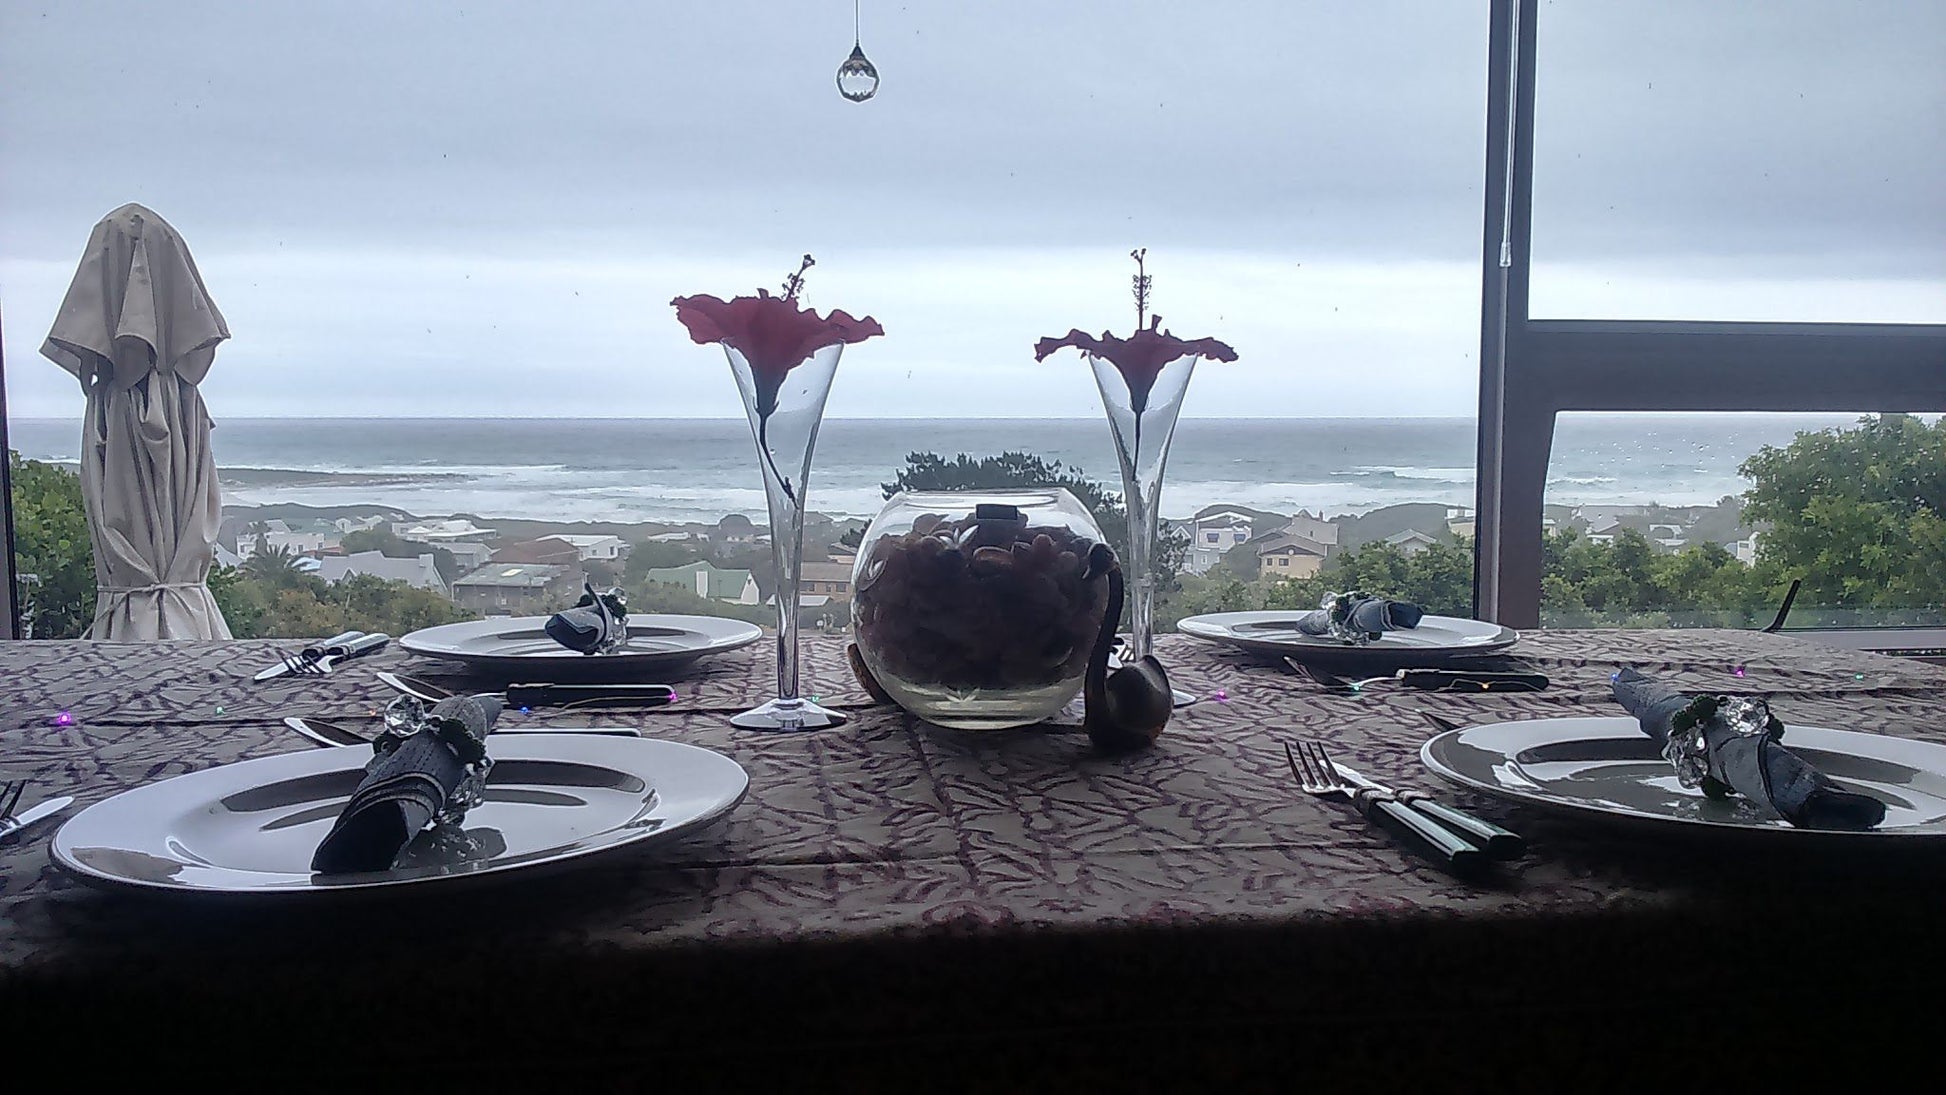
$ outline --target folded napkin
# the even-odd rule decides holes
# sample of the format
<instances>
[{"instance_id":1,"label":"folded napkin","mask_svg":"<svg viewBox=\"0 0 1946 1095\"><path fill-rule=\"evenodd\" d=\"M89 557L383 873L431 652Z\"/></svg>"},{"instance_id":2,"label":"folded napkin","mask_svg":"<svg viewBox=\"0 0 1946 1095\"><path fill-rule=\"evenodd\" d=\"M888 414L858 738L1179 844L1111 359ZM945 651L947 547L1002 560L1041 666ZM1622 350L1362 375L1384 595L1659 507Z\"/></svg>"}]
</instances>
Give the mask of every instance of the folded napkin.
<instances>
[{"instance_id":1,"label":"folded napkin","mask_svg":"<svg viewBox=\"0 0 1946 1095\"><path fill-rule=\"evenodd\" d=\"M544 624L544 633L560 645L584 654L598 654L619 646L626 638L626 615L619 592L612 590L606 594L597 594L590 583L584 583L584 593L576 605L550 617Z\"/></svg>"},{"instance_id":2,"label":"folded napkin","mask_svg":"<svg viewBox=\"0 0 1946 1095\"><path fill-rule=\"evenodd\" d=\"M1732 791L1801 828L1867 830L1883 821L1886 806L1871 796L1843 789L1779 743L1785 728L1760 702L1729 697L1689 695L1626 667L1613 677L1614 697L1638 720L1644 732L1663 746L1663 755L1675 765L1680 783L1719 798Z\"/></svg>"},{"instance_id":3,"label":"folded napkin","mask_svg":"<svg viewBox=\"0 0 1946 1095\"><path fill-rule=\"evenodd\" d=\"M1330 595L1323 606L1299 618L1295 626L1303 633L1321 637L1336 637L1349 641L1371 640L1388 630L1416 628L1424 615L1423 609L1416 604L1377 597L1354 591L1350 593Z\"/></svg>"},{"instance_id":4,"label":"folded napkin","mask_svg":"<svg viewBox=\"0 0 1946 1095\"><path fill-rule=\"evenodd\" d=\"M453 809L469 768L453 748L429 730L422 730L389 751L377 753L364 769L366 774L313 856L312 870L323 874L388 870L425 827ZM463 725L467 733L483 741L490 734L503 706L498 696L468 695L444 698L426 712L427 720L453 720Z\"/></svg>"}]
</instances>

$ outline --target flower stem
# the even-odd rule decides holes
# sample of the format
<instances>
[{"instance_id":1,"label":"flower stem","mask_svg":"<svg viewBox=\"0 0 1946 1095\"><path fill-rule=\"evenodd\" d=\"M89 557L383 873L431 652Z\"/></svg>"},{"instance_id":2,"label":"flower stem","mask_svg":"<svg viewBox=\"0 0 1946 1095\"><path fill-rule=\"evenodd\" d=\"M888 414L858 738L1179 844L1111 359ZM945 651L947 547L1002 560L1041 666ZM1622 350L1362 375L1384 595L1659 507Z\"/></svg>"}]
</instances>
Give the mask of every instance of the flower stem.
<instances>
[{"instance_id":1,"label":"flower stem","mask_svg":"<svg viewBox=\"0 0 1946 1095\"><path fill-rule=\"evenodd\" d=\"M759 416L758 433L758 443L761 455L769 469L773 478L779 483L787 499L795 506L798 500L787 477L782 475L775 462L767 441L768 413Z\"/></svg>"}]
</instances>

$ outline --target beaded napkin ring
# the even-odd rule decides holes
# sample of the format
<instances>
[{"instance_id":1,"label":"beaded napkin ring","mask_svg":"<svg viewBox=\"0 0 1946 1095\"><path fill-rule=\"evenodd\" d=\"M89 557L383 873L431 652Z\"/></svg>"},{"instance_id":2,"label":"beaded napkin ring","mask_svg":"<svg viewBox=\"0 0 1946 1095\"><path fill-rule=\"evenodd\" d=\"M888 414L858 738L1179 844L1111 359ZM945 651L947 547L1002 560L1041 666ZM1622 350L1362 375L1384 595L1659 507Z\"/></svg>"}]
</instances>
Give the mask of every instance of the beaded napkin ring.
<instances>
[{"instance_id":1,"label":"beaded napkin ring","mask_svg":"<svg viewBox=\"0 0 1946 1095\"><path fill-rule=\"evenodd\" d=\"M1735 735L1781 737L1784 727L1762 700L1738 696L1701 695L1671 717L1668 736L1662 754L1675 768L1680 784L1686 788L1700 788L1712 798L1726 798L1732 793L1731 788L1709 775L1706 727L1717 719Z\"/></svg>"},{"instance_id":2,"label":"beaded napkin ring","mask_svg":"<svg viewBox=\"0 0 1946 1095\"><path fill-rule=\"evenodd\" d=\"M433 714L416 697L400 696L387 705L383 718L383 729L373 740L374 755L383 756L393 753L407 741L422 733L429 733L466 766L466 774L437 818L438 822L456 824L463 820L467 811L485 801L484 786L494 763L488 754L484 735L476 734L461 720Z\"/></svg>"}]
</instances>

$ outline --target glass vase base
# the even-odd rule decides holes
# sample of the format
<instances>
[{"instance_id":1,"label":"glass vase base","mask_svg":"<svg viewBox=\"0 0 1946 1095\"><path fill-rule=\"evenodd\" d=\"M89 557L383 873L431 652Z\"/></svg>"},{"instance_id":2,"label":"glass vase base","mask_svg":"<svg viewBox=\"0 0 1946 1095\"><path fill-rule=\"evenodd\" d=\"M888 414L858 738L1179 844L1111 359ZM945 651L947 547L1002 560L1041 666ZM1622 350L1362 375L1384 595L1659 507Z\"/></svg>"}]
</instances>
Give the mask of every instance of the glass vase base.
<instances>
[{"instance_id":1,"label":"glass vase base","mask_svg":"<svg viewBox=\"0 0 1946 1095\"><path fill-rule=\"evenodd\" d=\"M732 725L741 729L782 732L793 732L825 729L842 725L848 721L845 715L823 707L811 701L799 698L791 700L774 699L758 707L734 716L730 720Z\"/></svg>"}]
</instances>

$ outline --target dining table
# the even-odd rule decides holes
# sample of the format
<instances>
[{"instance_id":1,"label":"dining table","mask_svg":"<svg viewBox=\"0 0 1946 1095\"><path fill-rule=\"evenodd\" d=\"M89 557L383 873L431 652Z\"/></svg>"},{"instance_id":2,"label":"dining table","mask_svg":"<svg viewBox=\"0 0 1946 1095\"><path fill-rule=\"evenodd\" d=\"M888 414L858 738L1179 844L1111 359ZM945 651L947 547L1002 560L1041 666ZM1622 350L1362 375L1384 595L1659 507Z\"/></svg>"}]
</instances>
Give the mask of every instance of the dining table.
<instances>
[{"instance_id":1,"label":"dining table","mask_svg":"<svg viewBox=\"0 0 1946 1095\"><path fill-rule=\"evenodd\" d=\"M1328 689L1275 659L1168 634L1154 644L1175 686L1194 695L1150 749L1099 752L1071 715L1011 731L944 730L872 701L848 671L842 634L803 639L804 693L850 715L845 726L801 733L736 730L728 719L775 688L774 650L765 642L669 672L678 701L649 711L508 710L502 725L616 726L721 752L749 773L748 794L725 818L680 839L540 870L414 887L281 900L116 891L82 883L50 860L51 822L0 845L0 1024L15 1064L35 1054L78 1081L111 1056L148 1077L231 1071L295 1087L434 1074L458 1083L754 1087L758 1075L845 1090L1291 1090L1310 1076L1366 1075L1402 1089L1430 1083L1599 1090L1651 1075L1758 1077L1823 1053L1860 1066L1917 1057L1946 1007L1946 859L1925 846L1832 855L1792 841L1720 841L1539 811L1441 786L1418 760L1436 725L1619 713L1610 676L1628 666L1691 690L1760 694L1789 722L1946 742L1946 667L1751 630L1531 630L1506 654L1551 681L1543 691L1502 694ZM369 721L391 696L373 676L383 668L466 690L501 685L391 647L321 675L252 680L287 642L0 642L0 778L32 780L27 798L72 794L76 811L131 788L221 764L320 747L283 726L289 714ZM1426 790L1525 836L1527 853L1481 881L1447 874L1344 806L1300 791L1282 745L1311 737L1369 776Z\"/></svg>"}]
</instances>

